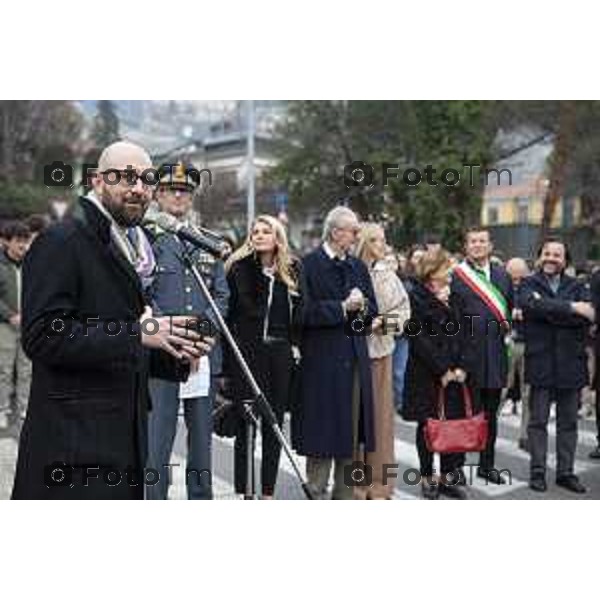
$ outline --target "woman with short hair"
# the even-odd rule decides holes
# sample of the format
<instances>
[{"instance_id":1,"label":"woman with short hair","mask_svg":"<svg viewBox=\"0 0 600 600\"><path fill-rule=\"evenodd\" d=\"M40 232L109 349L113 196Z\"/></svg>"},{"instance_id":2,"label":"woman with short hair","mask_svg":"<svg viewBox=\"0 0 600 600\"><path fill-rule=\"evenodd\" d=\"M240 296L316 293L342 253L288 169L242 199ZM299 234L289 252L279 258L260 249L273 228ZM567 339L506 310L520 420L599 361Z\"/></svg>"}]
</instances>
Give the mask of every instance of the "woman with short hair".
<instances>
[{"instance_id":1,"label":"woman with short hair","mask_svg":"<svg viewBox=\"0 0 600 600\"><path fill-rule=\"evenodd\" d=\"M462 368L462 337L460 328L463 324L458 309L451 305L449 281L451 261L447 252L439 249L426 252L421 258L416 268L414 285L409 294L411 303L412 316L407 329L409 340L409 353L405 381L403 416L405 420L417 422L416 443L420 464L422 492L426 499L437 499L440 493L456 499L465 499L465 493L456 483L461 482L464 453L441 454L441 477L434 477L433 454L427 447L425 439L425 429L427 418L438 418L438 402L441 389L444 393L446 404L446 414L449 419L463 416L464 408L459 387L452 382L464 382L467 376Z\"/></svg>"}]
</instances>

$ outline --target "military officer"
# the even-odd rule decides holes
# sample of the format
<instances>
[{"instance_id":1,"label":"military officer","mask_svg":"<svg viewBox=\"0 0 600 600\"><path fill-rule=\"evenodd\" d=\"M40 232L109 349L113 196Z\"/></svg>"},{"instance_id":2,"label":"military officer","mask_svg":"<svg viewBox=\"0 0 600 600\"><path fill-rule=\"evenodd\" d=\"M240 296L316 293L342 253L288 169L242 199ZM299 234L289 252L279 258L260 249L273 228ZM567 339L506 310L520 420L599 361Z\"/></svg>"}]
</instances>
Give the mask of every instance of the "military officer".
<instances>
[{"instance_id":1,"label":"military officer","mask_svg":"<svg viewBox=\"0 0 600 600\"><path fill-rule=\"evenodd\" d=\"M149 452L148 467L160 471L160 480L156 485L148 488L148 499L167 499L169 480L185 477L188 499L212 499L211 464L212 412L215 392L215 380L221 369L221 349L217 344L196 377L205 381L194 390L194 384L189 380L185 387L173 382L157 379L150 380L152 408L149 420ZM202 275L221 313L225 315L229 294L222 261L153 225L149 228L157 267L149 290L155 312L165 315L180 314L201 317L216 322L207 301L184 259L184 250L190 251L193 261ZM182 221L188 227L194 227L191 221L193 193L198 183L195 169L178 165L166 169L158 187L156 199L160 210ZM177 425L178 411L182 402L187 434L187 458L185 468L170 461ZM208 377L208 392L205 391Z\"/></svg>"}]
</instances>

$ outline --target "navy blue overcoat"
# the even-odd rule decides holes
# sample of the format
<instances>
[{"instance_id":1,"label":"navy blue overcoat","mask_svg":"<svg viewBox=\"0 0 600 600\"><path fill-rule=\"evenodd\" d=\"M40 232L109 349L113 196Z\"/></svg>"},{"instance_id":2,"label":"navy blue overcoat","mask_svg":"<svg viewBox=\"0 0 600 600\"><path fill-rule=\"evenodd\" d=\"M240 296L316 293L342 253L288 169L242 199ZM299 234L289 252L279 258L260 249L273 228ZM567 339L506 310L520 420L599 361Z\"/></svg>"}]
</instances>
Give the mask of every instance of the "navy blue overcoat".
<instances>
[{"instance_id":1,"label":"navy blue overcoat","mask_svg":"<svg viewBox=\"0 0 600 600\"><path fill-rule=\"evenodd\" d=\"M368 315L373 316L378 312L369 272L363 262L354 257L348 257L344 260L332 260L321 247L306 256L303 261L306 288L305 299L304 326L302 340L301 398L293 436L294 445L300 454L325 457L351 458L353 453L352 397L354 369L356 365L360 381L361 397L359 427L359 441L365 443L367 451L374 451L373 413L371 371L365 336L350 335L342 307L342 303L353 287L359 288L368 301Z\"/></svg>"},{"instance_id":2,"label":"navy blue overcoat","mask_svg":"<svg viewBox=\"0 0 600 600\"><path fill-rule=\"evenodd\" d=\"M545 275L538 272L524 280L520 287L519 293L524 315L525 331L525 381L532 386L550 388L579 389L589 384L586 349L587 335L592 323L585 318L574 313L571 302L590 301L589 291L574 278L563 274L556 295L552 290Z\"/></svg>"}]
</instances>

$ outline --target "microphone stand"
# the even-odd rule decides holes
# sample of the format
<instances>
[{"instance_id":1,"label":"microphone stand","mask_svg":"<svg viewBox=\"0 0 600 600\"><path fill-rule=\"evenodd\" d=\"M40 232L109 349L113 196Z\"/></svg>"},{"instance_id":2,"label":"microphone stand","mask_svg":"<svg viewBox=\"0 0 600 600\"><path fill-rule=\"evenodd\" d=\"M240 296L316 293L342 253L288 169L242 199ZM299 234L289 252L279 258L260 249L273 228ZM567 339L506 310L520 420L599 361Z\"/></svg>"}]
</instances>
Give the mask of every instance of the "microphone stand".
<instances>
[{"instance_id":1,"label":"microphone stand","mask_svg":"<svg viewBox=\"0 0 600 600\"><path fill-rule=\"evenodd\" d=\"M258 419L253 410L255 406L262 417L266 418L271 428L281 445L299 481L306 498L312 500L313 496L288 443L279 426L272 408L259 386L209 291L203 278L194 263L187 245L182 243L184 262L193 275L215 316L219 329L227 341L244 376L252 391L252 398L242 401L243 414L246 424L247 466L246 489L246 499L256 499L254 459L255 441Z\"/></svg>"}]
</instances>

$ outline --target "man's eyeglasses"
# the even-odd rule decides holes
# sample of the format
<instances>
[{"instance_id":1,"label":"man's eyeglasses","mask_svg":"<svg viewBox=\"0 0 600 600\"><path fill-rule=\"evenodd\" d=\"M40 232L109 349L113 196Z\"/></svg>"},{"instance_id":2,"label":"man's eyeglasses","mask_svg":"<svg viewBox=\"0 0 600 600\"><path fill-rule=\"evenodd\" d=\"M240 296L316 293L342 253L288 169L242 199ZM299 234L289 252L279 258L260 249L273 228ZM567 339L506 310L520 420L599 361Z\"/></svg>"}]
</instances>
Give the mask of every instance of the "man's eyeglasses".
<instances>
[{"instance_id":1,"label":"man's eyeglasses","mask_svg":"<svg viewBox=\"0 0 600 600\"><path fill-rule=\"evenodd\" d=\"M348 231L356 235L360 232L360 226L348 226L344 227L338 227L339 230L344 231Z\"/></svg>"}]
</instances>

